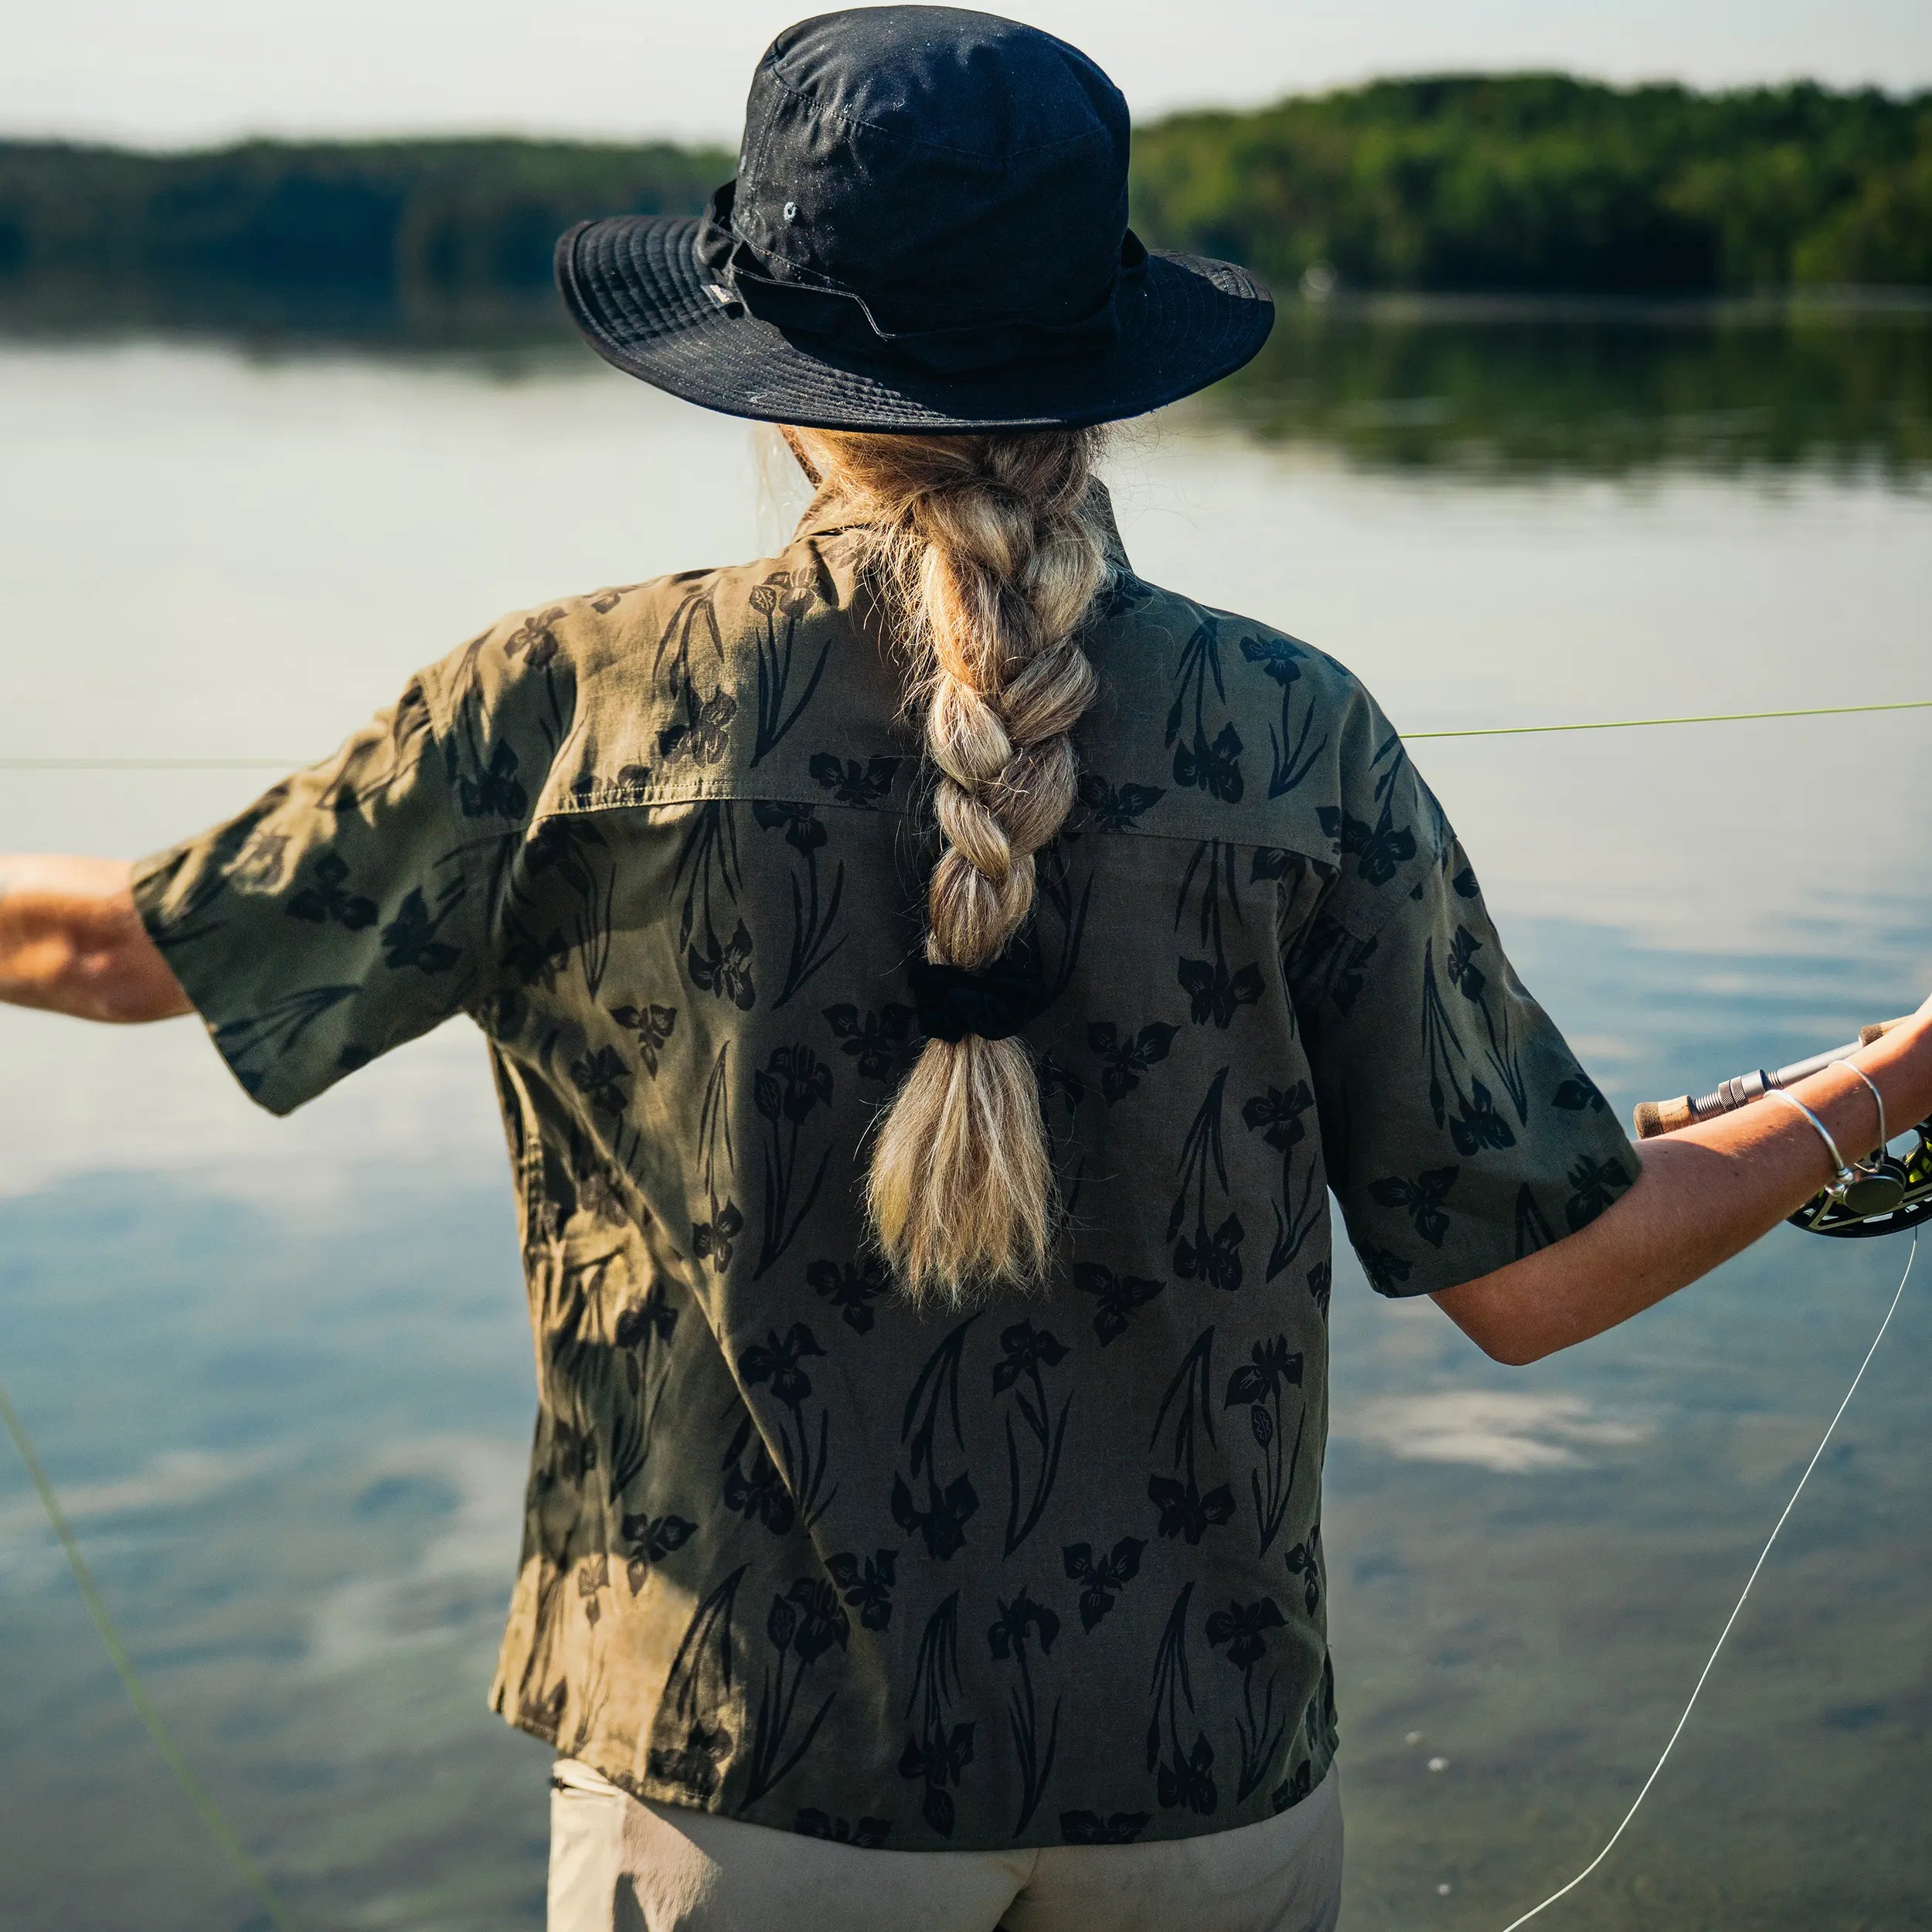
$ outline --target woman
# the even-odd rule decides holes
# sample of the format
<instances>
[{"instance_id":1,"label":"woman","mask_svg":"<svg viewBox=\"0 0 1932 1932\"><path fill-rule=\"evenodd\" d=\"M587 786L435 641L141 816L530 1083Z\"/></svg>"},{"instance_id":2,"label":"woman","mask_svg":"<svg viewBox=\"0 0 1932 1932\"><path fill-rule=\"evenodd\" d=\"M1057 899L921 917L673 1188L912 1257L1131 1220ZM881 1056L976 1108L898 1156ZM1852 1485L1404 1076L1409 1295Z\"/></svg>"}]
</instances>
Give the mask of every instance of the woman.
<instances>
[{"instance_id":1,"label":"woman","mask_svg":"<svg viewBox=\"0 0 1932 1932\"><path fill-rule=\"evenodd\" d=\"M538 1351L539 1406L523 1553L493 1704L556 1748L551 1923L561 1927L1313 1928L1335 1923L1342 1848L1320 1531L1331 1188L1377 1290L1432 1296L1492 1355L1525 1363L1621 1322L1739 1250L1817 1189L1847 1151L1932 1110L1932 1046L1922 1017L1795 1090L1806 1109L1757 1107L1634 1151L1505 958L1467 858L1386 719L1343 667L1287 637L1138 580L1094 474L1097 430L1216 379L1259 347L1272 311L1238 269L1145 252L1125 226L1126 107L1093 63L1046 35L974 13L893 7L818 19L780 37L754 80L740 171L702 221L605 220L563 238L559 279L579 326L617 366L709 407L778 422L819 493L780 556L568 600L505 620L413 681L390 713L226 825L141 863L23 858L0 864L0 997L107 1020L199 1012L248 1092L277 1114L460 1011L485 1031L506 1122Z\"/></svg>"}]
</instances>

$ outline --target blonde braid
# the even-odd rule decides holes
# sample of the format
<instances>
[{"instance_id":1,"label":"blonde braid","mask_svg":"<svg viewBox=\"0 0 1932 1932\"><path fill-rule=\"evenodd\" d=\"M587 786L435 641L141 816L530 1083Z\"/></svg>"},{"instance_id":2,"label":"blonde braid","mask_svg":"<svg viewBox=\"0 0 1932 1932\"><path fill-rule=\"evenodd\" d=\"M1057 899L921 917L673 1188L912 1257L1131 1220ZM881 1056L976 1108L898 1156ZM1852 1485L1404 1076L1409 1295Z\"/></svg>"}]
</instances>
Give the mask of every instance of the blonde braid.
<instances>
[{"instance_id":1,"label":"blonde braid","mask_svg":"<svg viewBox=\"0 0 1932 1932\"><path fill-rule=\"evenodd\" d=\"M1105 527L1092 492L1097 432L1075 430L924 437L787 430L806 468L851 504L872 533L873 556L906 636L909 702L923 705L927 752L939 774L935 804L944 845L930 882L928 958L974 972L990 966L1022 929L1035 900L1036 852L1060 832L1076 800L1077 769L1068 735L1096 696L1097 679L1079 641L1082 624L1107 574ZM960 1302L998 1284L1036 1284L1046 1273L1056 1214L1035 1066L1020 1040L968 1036L955 1043L930 1038L881 1123L871 1167L868 1199L875 1230L902 1287L913 1300Z\"/></svg>"}]
</instances>

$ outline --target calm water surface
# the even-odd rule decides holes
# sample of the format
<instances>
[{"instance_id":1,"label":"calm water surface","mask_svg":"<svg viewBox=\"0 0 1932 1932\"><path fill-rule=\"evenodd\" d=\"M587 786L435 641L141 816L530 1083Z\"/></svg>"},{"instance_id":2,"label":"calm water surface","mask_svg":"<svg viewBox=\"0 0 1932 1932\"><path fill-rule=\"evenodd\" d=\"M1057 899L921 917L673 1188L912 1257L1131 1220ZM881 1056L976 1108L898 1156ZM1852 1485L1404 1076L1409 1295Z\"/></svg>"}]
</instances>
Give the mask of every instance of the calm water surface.
<instances>
[{"instance_id":1,"label":"calm water surface","mask_svg":"<svg viewBox=\"0 0 1932 1932\"><path fill-rule=\"evenodd\" d=\"M237 1827L311 1927L483 1932L541 1924L546 1755L481 1708L515 1554L532 1390L502 1150L479 1043L452 1026L278 1124L248 1107L191 1023L115 1034L0 1012L0 1362L158 1701ZM1143 573L1286 627L1350 662L1409 731L1930 696L1932 324L1910 313L1774 318L1393 310L1287 321L1256 376L1124 437L1112 464L1128 544ZM745 434L545 345L442 355L46 335L0 343L0 757L310 758L499 611L565 592L768 549L797 505ZM1901 1243L1829 1244L1786 1230L1662 1311L1529 1372L1488 1364L1435 1311L1338 1281L1326 1522L1350 1817L1350 1932L1497 1928L1581 1865L1634 1794L1765 1532L1860 1357L1905 1259ZM1416 752L1474 852L1518 964L1618 1107L1831 1043L1923 995L1932 936L1919 838L1932 791L1927 713L1559 737L1417 742ZM1573 1927L1896 1927L1932 1901L1932 1559L1931 1277L1913 1291L1648 1808L1598 1878L1545 1922ZM25 1932L137 1923L158 1932L259 1924L126 1707L20 1471L0 1459L0 1924ZM240 806L273 774L0 770L0 847L141 852Z\"/></svg>"}]
</instances>

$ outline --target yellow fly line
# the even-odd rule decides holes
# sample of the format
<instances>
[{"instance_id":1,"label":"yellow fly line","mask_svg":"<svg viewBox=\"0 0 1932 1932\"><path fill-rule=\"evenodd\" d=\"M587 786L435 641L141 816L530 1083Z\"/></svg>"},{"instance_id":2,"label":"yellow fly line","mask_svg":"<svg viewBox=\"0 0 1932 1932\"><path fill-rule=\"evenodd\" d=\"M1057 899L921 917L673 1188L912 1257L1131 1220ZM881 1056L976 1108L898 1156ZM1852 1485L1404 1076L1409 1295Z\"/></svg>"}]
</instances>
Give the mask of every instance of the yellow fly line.
<instances>
[{"instance_id":1,"label":"yellow fly line","mask_svg":"<svg viewBox=\"0 0 1932 1932\"><path fill-rule=\"evenodd\" d=\"M1401 734L1407 742L1443 740L1598 731L1866 714L1932 709L1932 699L1864 704L1713 714L1414 731ZM0 757L0 772L291 770L305 762L296 759L141 757Z\"/></svg>"},{"instance_id":2,"label":"yellow fly line","mask_svg":"<svg viewBox=\"0 0 1932 1932\"><path fill-rule=\"evenodd\" d=\"M0 1387L0 1421L13 1441L74 1575L77 1586L122 1684L169 1770L238 1875L260 1901L277 1932L299 1932L298 1923L246 1851L236 1833L193 1774L141 1682L84 1560L67 1519L18 1413ZM1527 735L1850 715L1932 709L1932 699L1859 705L1671 717L1423 731L1404 734L1410 741ZM0 758L0 772L289 770L300 761L253 759L111 758ZM1607 1853L1629 1821L1628 1815L1594 1861L1559 1893L1515 1923L1520 1926L1588 1876ZM1638 1798L1641 1801L1662 1767L1662 1760ZM1743 1607L1741 1597L1730 1621ZM1688 1706L1677 1730L1690 1714Z\"/></svg>"}]
</instances>

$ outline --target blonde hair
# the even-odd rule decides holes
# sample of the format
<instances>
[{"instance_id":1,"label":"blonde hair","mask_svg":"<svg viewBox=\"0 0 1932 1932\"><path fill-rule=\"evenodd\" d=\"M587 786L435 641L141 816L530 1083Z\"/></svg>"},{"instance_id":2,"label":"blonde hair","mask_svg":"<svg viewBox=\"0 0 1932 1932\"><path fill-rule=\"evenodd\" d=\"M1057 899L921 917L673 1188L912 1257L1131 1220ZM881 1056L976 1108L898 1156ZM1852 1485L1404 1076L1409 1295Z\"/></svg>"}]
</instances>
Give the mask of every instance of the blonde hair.
<instances>
[{"instance_id":1,"label":"blonde hair","mask_svg":"<svg viewBox=\"0 0 1932 1932\"><path fill-rule=\"evenodd\" d=\"M790 430L785 434L809 474L845 502L870 532L872 562L905 651L908 705L921 711L944 845L930 883L927 958L973 973L992 966L1023 928L1035 902L1036 852L1060 832L1076 800L1077 770L1069 733L1095 698L1097 679L1080 641L1083 622L1108 573L1106 522L1093 482L1100 434L1090 429L917 437ZM968 1036L956 1043L930 1037L879 1125L867 1196L875 1234L903 1291L915 1301L963 1302L997 1284L1037 1285L1046 1272L1058 1212L1036 1067L1021 1040Z\"/></svg>"}]
</instances>

